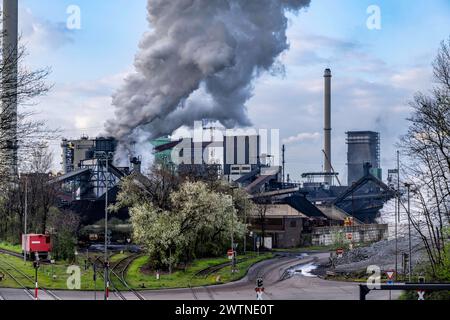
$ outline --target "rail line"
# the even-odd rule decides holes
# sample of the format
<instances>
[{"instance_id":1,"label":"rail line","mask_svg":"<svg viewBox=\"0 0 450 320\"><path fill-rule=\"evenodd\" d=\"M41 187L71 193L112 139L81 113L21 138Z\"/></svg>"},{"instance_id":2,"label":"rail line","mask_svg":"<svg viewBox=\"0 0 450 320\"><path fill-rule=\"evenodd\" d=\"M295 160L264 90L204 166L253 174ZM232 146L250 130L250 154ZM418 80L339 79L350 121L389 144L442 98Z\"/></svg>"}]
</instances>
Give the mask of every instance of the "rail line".
<instances>
[{"instance_id":1,"label":"rail line","mask_svg":"<svg viewBox=\"0 0 450 320\"><path fill-rule=\"evenodd\" d=\"M199 271L190 279L189 284L189 288L191 291L195 300L199 300L198 296L195 290L196 290L191 284L192 279L195 277L203 277L205 278L214 273L222 269L232 265L232 262L228 262L224 263L208 267ZM214 300L214 297L208 286L202 286L199 288L203 288L211 299ZM244 259L238 259L236 262L236 266L240 263L244 262L249 259L247 258L242 258Z\"/></svg>"},{"instance_id":2,"label":"rail line","mask_svg":"<svg viewBox=\"0 0 450 320\"><path fill-rule=\"evenodd\" d=\"M126 288L130 291L140 300L146 300L141 294L129 286L127 282L126 281L126 273L129 267L134 260L141 256L142 255L133 255L131 256L126 258L120 261L119 264L123 263L123 266L120 272L120 275L119 280L124 284Z\"/></svg>"},{"instance_id":3,"label":"rail line","mask_svg":"<svg viewBox=\"0 0 450 320\"><path fill-rule=\"evenodd\" d=\"M116 263L110 269L110 273L109 277L110 285L116 295L122 300L127 300L123 292L119 289L119 285L114 282L114 278L119 281L120 285L124 286L127 290L133 294L140 300L146 300L141 294L129 286L125 279L126 277L126 272L129 266L139 255L131 255L133 256L128 256L122 259ZM104 262L98 256L94 262L99 261L101 265L100 264L100 268L104 270ZM102 272L101 276L104 280L104 276Z\"/></svg>"},{"instance_id":4,"label":"rail line","mask_svg":"<svg viewBox=\"0 0 450 320\"><path fill-rule=\"evenodd\" d=\"M30 287L34 288L35 284L35 280L21 270L17 268L13 265L5 260L1 260L1 263L3 263L3 267L0 263L0 268L6 272L18 285L25 289L27 293L31 295L32 296L34 300L34 296L29 288L20 281L10 272L13 271L28 282L32 284L31 285ZM58 296L51 291L49 290L44 287L40 287L40 289L55 300L62 300ZM5 267L6 264L6 269Z\"/></svg>"},{"instance_id":5,"label":"rail line","mask_svg":"<svg viewBox=\"0 0 450 320\"><path fill-rule=\"evenodd\" d=\"M97 266L102 271L100 272L99 273L102 279L105 280L104 271L104 262L99 256L94 260L93 264ZM122 300L127 300L123 294L116 288L115 287L110 278L109 281L112 291ZM99 265L97 264L97 260L100 264Z\"/></svg>"},{"instance_id":6,"label":"rail line","mask_svg":"<svg viewBox=\"0 0 450 320\"><path fill-rule=\"evenodd\" d=\"M0 249L0 253L3 254L4 254L20 258L23 258L23 254L22 254L12 251L4 249Z\"/></svg>"},{"instance_id":7,"label":"rail line","mask_svg":"<svg viewBox=\"0 0 450 320\"><path fill-rule=\"evenodd\" d=\"M26 286L17 278L6 268L4 266L0 265L0 271L1 271L6 275L8 276L21 287L28 296L32 299L34 299L34 296L30 289Z\"/></svg>"}]
</instances>

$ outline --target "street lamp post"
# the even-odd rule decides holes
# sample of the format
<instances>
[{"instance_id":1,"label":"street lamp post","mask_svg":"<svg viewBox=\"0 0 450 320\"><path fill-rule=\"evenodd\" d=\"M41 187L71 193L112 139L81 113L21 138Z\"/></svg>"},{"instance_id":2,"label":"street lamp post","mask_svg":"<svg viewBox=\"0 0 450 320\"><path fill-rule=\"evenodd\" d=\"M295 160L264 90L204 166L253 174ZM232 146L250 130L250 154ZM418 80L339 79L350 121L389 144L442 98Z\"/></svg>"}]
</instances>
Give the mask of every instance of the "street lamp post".
<instances>
[{"instance_id":1,"label":"street lamp post","mask_svg":"<svg viewBox=\"0 0 450 320\"><path fill-rule=\"evenodd\" d=\"M105 195L105 222L104 251L104 261L105 259L104 266L104 300L108 300L109 292L109 274L108 249L107 244L108 246L108 186L109 182L108 173L109 168L108 168L110 157L111 159L112 153L110 152L108 153L103 151L101 152L97 152L96 157L98 161L103 160L105 161L105 166L106 170L105 177L106 175L105 190L106 188Z\"/></svg>"},{"instance_id":2,"label":"street lamp post","mask_svg":"<svg viewBox=\"0 0 450 320\"><path fill-rule=\"evenodd\" d=\"M26 236L27 234L27 220L28 202L28 178L29 177L25 176L25 190L24 209L24 235ZM24 262L26 262L26 246L23 242L22 247L23 245ZM27 237L22 237L22 242L27 241Z\"/></svg>"},{"instance_id":3,"label":"street lamp post","mask_svg":"<svg viewBox=\"0 0 450 320\"><path fill-rule=\"evenodd\" d=\"M411 184L405 183L405 187L407 188L408 208L408 227L409 247L409 263L408 267L409 281L410 283L412 280L412 249L411 230L411 220L410 201L410 196Z\"/></svg>"},{"instance_id":4,"label":"street lamp post","mask_svg":"<svg viewBox=\"0 0 450 320\"><path fill-rule=\"evenodd\" d=\"M33 264L34 264L35 274L35 294L34 296L35 300L38 300L38 270L40 265L39 264L39 258L40 257L36 256L36 259Z\"/></svg>"},{"instance_id":5,"label":"street lamp post","mask_svg":"<svg viewBox=\"0 0 450 320\"><path fill-rule=\"evenodd\" d=\"M244 256L246 255L247 243L247 211L247 204L245 201L244 206L244 218L245 228L244 243L244 249L243 247L244 252Z\"/></svg>"},{"instance_id":6,"label":"street lamp post","mask_svg":"<svg viewBox=\"0 0 450 320\"><path fill-rule=\"evenodd\" d=\"M400 221L400 153L401 152L397 151L397 188L395 202L395 278L397 281L398 269L398 224Z\"/></svg>"},{"instance_id":7,"label":"street lamp post","mask_svg":"<svg viewBox=\"0 0 450 320\"><path fill-rule=\"evenodd\" d=\"M231 240L232 258L232 264L231 273L237 272L236 271L236 257L234 241L234 215L232 212L231 221ZM233 207L234 205L234 190L238 188L234 186L232 186L232 196L231 194L232 201Z\"/></svg>"}]
</instances>

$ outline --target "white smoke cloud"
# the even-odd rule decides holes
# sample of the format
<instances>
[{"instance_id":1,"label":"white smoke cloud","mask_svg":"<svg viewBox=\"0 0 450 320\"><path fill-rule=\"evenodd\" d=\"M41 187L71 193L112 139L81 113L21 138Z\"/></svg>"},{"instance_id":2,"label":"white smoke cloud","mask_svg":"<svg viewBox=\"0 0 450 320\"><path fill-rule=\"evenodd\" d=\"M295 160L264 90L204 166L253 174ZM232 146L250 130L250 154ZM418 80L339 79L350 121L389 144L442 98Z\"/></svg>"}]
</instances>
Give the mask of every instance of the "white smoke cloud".
<instances>
[{"instance_id":1,"label":"white smoke cloud","mask_svg":"<svg viewBox=\"0 0 450 320\"><path fill-rule=\"evenodd\" d=\"M286 16L287 11L297 12L310 4L310 0L179 0L175 1L159 0L148 0L149 20L152 30L145 34L140 44L140 49L135 58L135 71L126 78L124 86L113 96L113 104L115 108L115 119L108 121L106 127L108 134L116 137L126 149L133 142L141 140L142 134L148 139L171 133L182 125L192 125L194 121L206 118L219 121L227 128L251 125L245 104L251 98L253 89L253 79L266 71L279 70L278 56L289 47L286 35L288 20Z\"/></svg>"}]
</instances>

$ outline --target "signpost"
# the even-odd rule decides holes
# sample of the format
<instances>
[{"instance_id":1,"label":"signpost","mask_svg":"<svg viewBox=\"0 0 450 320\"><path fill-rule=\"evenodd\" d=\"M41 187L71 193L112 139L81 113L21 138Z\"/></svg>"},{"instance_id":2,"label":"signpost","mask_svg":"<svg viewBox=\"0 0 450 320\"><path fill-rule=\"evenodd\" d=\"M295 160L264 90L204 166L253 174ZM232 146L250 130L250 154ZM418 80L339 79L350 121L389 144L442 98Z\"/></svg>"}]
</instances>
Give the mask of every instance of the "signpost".
<instances>
[{"instance_id":1,"label":"signpost","mask_svg":"<svg viewBox=\"0 0 450 320\"><path fill-rule=\"evenodd\" d=\"M424 301L425 299L425 291L423 290L419 290L417 291L418 295L418 301ZM422 284L425 283L425 277L421 276L420 276L418 280L420 281L418 282Z\"/></svg>"},{"instance_id":2,"label":"signpost","mask_svg":"<svg viewBox=\"0 0 450 320\"><path fill-rule=\"evenodd\" d=\"M36 259L33 263L33 264L35 271L35 300L38 300L38 270L40 266L39 262L40 261Z\"/></svg>"},{"instance_id":3,"label":"signpost","mask_svg":"<svg viewBox=\"0 0 450 320\"><path fill-rule=\"evenodd\" d=\"M386 274L388 278L388 284L393 284L393 280L395 273L395 271L393 270L390 270L386 271Z\"/></svg>"},{"instance_id":4,"label":"signpost","mask_svg":"<svg viewBox=\"0 0 450 320\"><path fill-rule=\"evenodd\" d=\"M388 278L388 280L387 284L389 285L393 285L394 283L394 281L393 280L395 275L395 271L393 270L390 270L386 271L386 274ZM392 298L391 294L392 292L390 289L389 294L389 300L393 299Z\"/></svg>"},{"instance_id":5,"label":"signpost","mask_svg":"<svg viewBox=\"0 0 450 320\"><path fill-rule=\"evenodd\" d=\"M96 286L97 274L96 265L97 264L93 263L93 273L94 289L94 299L96 302L97 298L97 291Z\"/></svg>"},{"instance_id":6,"label":"signpost","mask_svg":"<svg viewBox=\"0 0 450 320\"><path fill-rule=\"evenodd\" d=\"M262 277L258 277L256 281L256 286L255 290L257 295L256 298L256 300L263 300L264 286L263 278Z\"/></svg>"}]
</instances>

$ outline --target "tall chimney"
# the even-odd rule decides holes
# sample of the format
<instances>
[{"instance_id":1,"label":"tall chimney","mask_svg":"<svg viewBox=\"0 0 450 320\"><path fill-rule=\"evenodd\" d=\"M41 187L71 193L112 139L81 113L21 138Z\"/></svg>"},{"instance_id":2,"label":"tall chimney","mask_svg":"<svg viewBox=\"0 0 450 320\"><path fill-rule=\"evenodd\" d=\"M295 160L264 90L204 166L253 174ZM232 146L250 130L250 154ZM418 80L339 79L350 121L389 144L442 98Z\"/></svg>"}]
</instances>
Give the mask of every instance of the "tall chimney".
<instances>
[{"instance_id":1,"label":"tall chimney","mask_svg":"<svg viewBox=\"0 0 450 320\"><path fill-rule=\"evenodd\" d=\"M18 68L17 64L18 54L18 0L3 0L3 15L2 19L3 27L3 55L4 71L2 77L3 95L1 98L1 106L2 110L1 115L3 124L7 123L7 126L2 126L3 133L2 134L6 141L1 141L2 158L1 165L8 168L2 168L3 173L9 172L13 176L18 175L17 144L17 78Z\"/></svg>"},{"instance_id":2,"label":"tall chimney","mask_svg":"<svg viewBox=\"0 0 450 320\"><path fill-rule=\"evenodd\" d=\"M324 173L332 173L331 166L331 106L331 80L332 76L331 69L326 69L324 75L325 84L324 105ZM332 177L330 176L325 177L325 182L331 185L332 183Z\"/></svg>"}]
</instances>

